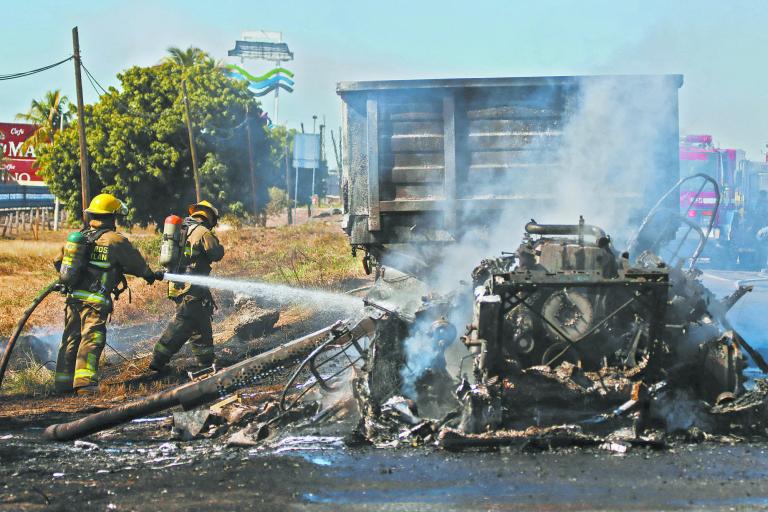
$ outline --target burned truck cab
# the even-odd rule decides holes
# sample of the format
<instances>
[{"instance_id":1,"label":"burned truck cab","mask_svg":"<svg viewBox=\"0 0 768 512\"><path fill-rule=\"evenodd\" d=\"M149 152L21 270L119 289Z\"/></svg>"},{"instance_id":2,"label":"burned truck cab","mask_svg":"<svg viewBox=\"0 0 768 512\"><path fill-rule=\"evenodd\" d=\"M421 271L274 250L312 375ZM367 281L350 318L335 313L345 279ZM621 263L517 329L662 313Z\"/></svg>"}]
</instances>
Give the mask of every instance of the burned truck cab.
<instances>
[{"instance_id":1,"label":"burned truck cab","mask_svg":"<svg viewBox=\"0 0 768 512\"><path fill-rule=\"evenodd\" d=\"M591 372L607 365L632 369L649 362L664 329L668 288L668 268L650 269L629 267L628 261L615 253L608 237L599 227L587 225L582 220L576 225L543 225L532 222L526 225L525 239L515 255L516 263L513 268L505 269L483 264L475 270L475 306L473 319L462 341L476 354L476 377L481 381L502 377L514 369L542 365L554 367L566 360Z\"/></svg>"}]
</instances>

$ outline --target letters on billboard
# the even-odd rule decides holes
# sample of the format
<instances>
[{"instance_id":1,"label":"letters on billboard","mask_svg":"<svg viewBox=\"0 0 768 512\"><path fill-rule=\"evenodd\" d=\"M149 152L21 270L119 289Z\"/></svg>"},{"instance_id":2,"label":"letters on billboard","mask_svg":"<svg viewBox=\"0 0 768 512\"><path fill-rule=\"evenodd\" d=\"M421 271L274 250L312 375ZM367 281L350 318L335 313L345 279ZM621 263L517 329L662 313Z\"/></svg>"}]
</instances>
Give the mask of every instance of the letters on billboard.
<instances>
[{"instance_id":1,"label":"letters on billboard","mask_svg":"<svg viewBox=\"0 0 768 512\"><path fill-rule=\"evenodd\" d=\"M1 165L3 169L9 172L19 184L32 185L44 185L43 179L37 175L35 167L36 151L33 145L25 145L26 140L34 133L35 125L22 123L0 123L0 148L5 159Z\"/></svg>"}]
</instances>

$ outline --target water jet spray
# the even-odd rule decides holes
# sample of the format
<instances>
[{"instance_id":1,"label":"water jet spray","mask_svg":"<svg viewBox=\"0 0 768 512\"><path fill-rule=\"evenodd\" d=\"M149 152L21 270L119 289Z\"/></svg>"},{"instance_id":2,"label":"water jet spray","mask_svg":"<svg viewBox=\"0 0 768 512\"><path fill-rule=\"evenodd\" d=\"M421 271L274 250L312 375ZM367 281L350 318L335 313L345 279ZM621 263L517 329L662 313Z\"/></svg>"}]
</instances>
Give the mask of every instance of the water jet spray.
<instances>
[{"instance_id":1,"label":"water jet spray","mask_svg":"<svg viewBox=\"0 0 768 512\"><path fill-rule=\"evenodd\" d=\"M232 291L233 292L277 302L283 304L305 304L310 303L325 309L351 312L358 311L363 307L362 299L345 294L313 289L299 288L284 285L261 282L219 278L215 277L195 275L166 273L164 279L166 280L202 286L215 289Z\"/></svg>"}]
</instances>

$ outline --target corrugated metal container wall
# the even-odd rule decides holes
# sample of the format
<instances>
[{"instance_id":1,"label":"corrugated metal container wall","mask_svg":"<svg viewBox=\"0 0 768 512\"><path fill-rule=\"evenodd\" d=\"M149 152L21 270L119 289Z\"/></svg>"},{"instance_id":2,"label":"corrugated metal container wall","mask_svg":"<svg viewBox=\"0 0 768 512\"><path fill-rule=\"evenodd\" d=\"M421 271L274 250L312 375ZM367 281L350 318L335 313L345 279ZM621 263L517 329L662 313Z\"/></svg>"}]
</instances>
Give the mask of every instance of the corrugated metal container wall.
<instances>
[{"instance_id":1,"label":"corrugated metal container wall","mask_svg":"<svg viewBox=\"0 0 768 512\"><path fill-rule=\"evenodd\" d=\"M470 212L477 218L495 210L556 199L548 192L559 173L567 172L557 161L557 151L561 144L564 123L577 106L579 88L587 81L599 77L549 77L537 78L461 79L376 82L341 82L336 89L343 100L343 191L347 230L353 245L450 242L461 236L464 225L478 226L477 222L464 222ZM678 179L677 150L678 139L677 92L683 80L680 75L663 76L670 115L665 127L658 165L665 168L662 180L641 193L643 206L654 201ZM623 81L643 81L650 77L611 77ZM498 183L515 184L499 191Z\"/></svg>"}]
</instances>

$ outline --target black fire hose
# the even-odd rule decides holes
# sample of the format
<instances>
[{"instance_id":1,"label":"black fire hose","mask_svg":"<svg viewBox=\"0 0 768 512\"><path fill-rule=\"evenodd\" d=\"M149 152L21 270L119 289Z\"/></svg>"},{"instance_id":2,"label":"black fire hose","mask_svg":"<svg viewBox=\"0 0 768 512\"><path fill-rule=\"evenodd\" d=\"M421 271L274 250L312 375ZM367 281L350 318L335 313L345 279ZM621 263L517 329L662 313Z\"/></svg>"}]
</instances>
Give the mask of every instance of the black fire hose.
<instances>
[{"instance_id":1,"label":"black fire hose","mask_svg":"<svg viewBox=\"0 0 768 512\"><path fill-rule=\"evenodd\" d=\"M2 387L3 380L14 346L30 316L43 300L52 292L60 290L62 286L57 280L52 282L43 289L39 293L24 312L17 324L15 330L10 338L0 361L0 387Z\"/></svg>"}]
</instances>

